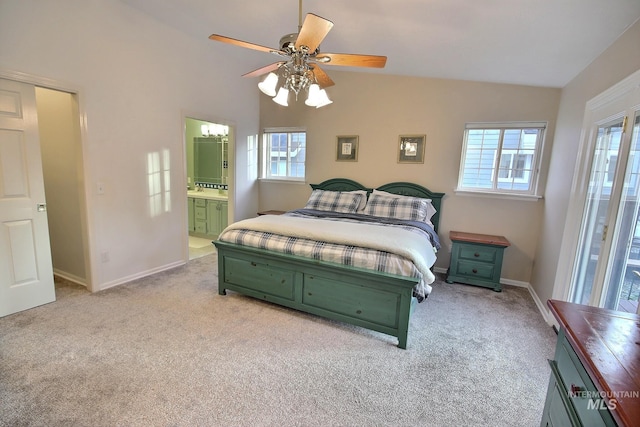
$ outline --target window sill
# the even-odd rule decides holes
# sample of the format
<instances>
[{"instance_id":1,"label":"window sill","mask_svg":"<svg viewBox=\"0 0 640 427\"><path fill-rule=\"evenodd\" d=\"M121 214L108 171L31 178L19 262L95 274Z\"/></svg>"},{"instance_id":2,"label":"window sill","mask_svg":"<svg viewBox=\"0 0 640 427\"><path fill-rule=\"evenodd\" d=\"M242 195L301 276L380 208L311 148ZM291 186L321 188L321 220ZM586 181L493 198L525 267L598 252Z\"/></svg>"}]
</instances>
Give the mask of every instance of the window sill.
<instances>
[{"instance_id":1,"label":"window sill","mask_svg":"<svg viewBox=\"0 0 640 427\"><path fill-rule=\"evenodd\" d=\"M520 194L489 192L462 190L457 189L453 191L458 195L464 196L479 197L487 197L501 199L521 200L535 202L539 200L543 199L543 196L536 195Z\"/></svg>"},{"instance_id":2,"label":"window sill","mask_svg":"<svg viewBox=\"0 0 640 427\"><path fill-rule=\"evenodd\" d=\"M270 183L275 183L296 184L306 184L306 182L304 178L299 179L289 178L259 178L258 180L259 182Z\"/></svg>"}]
</instances>

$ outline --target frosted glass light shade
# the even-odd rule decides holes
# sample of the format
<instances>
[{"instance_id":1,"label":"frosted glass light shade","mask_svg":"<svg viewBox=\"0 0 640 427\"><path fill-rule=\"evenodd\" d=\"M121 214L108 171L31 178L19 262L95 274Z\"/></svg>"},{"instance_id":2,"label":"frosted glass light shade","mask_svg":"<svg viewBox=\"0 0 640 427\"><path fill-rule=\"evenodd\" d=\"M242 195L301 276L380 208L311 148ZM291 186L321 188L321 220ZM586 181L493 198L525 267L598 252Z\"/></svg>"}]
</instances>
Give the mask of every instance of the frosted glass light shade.
<instances>
[{"instance_id":1,"label":"frosted glass light shade","mask_svg":"<svg viewBox=\"0 0 640 427\"><path fill-rule=\"evenodd\" d=\"M308 96L306 101L305 102L306 106L316 107L320 101L321 100L320 95L320 89L318 85L314 83L310 85L308 92Z\"/></svg>"},{"instance_id":2,"label":"frosted glass light shade","mask_svg":"<svg viewBox=\"0 0 640 427\"><path fill-rule=\"evenodd\" d=\"M319 91L319 96L318 94L319 99L316 108L320 108L327 105L331 104L333 101L330 100L325 90L323 89Z\"/></svg>"},{"instance_id":3,"label":"frosted glass light shade","mask_svg":"<svg viewBox=\"0 0 640 427\"><path fill-rule=\"evenodd\" d=\"M273 97L273 101L283 106L288 106L288 100L289 90L288 90L283 87L281 87L278 92L277 96Z\"/></svg>"},{"instance_id":4,"label":"frosted glass light shade","mask_svg":"<svg viewBox=\"0 0 640 427\"><path fill-rule=\"evenodd\" d=\"M267 75L264 81L261 82L257 85L262 92L271 97L276 96L276 90L275 90L278 80L278 76L272 72Z\"/></svg>"}]
</instances>

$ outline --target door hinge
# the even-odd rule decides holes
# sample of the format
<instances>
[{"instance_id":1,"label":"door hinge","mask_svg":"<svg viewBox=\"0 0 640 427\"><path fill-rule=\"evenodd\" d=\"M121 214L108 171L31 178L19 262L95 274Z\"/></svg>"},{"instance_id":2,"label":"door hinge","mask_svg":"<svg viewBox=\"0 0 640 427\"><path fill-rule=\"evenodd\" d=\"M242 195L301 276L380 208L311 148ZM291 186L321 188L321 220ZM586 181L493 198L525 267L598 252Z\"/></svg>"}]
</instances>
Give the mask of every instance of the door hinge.
<instances>
[{"instance_id":1,"label":"door hinge","mask_svg":"<svg viewBox=\"0 0 640 427\"><path fill-rule=\"evenodd\" d=\"M602 241L605 241L607 236L608 228L608 227L606 224L603 228Z\"/></svg>"}]
</instances>

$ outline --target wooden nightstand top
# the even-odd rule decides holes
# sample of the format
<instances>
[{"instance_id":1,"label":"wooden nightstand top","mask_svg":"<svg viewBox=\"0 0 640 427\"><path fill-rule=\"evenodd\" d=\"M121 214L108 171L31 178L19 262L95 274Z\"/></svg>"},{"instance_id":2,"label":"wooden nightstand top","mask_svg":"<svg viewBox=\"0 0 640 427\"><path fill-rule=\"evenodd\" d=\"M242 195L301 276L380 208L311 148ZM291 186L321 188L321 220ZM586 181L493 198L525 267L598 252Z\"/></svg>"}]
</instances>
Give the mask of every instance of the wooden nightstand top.
<instances>
[{"instance_id":1,"label":"wooden nightstand top","mask_svg":"<svg viewBox=\"0 0 640 427\"><path fill-rule=\"evenodd\" d=\"M264 215L281 215L285 213L287 211L275 210L264 210L266 211L261 211L257 212L257 215L261 216Z\"/></svg>"},{"instance_id":2,"label":"wooden nightstand top","mask_svg":"<svg viewBox=\"0 0 640 427\"><path fill-rule=\"evenodd\" d=\"M486 244L501 246L506 247L510 246L510 242L503 236L480 234L464 232L456 231L450 231L449 236L452 241L461 241L473 243Z\"/></svg>"}]
</instances>

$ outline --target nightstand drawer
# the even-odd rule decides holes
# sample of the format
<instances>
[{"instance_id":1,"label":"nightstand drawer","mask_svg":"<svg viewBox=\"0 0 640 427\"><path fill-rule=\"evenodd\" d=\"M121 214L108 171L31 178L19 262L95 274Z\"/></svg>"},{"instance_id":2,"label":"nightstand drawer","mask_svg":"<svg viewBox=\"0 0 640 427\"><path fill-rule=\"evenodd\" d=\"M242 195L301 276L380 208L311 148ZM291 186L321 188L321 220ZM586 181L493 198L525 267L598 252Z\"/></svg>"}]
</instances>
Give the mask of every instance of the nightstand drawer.
<instances>
[{"instance_id":1,"label":"nightstand drawer","mask_svg":"<svg viewBox=\"0 0 640 427\"><path fill-rule=\"evenodd\" d=\"M474 278L490 280L494 279L495 270L495 266L492 264L485 264L466 261L458 261L457 266L455 270L457 275L461 275L466 276L470 278Z\"/></svg>"},{"instance_id":2,"label":"nightstand drawer","mask_svg":"<svg viewBox=\"0 0 640 427\"><path fill-rule=\"evenodd\" d=\"M480 262L495 263L498 252L498 248L484 246L465 243L460 245L459 250L459 259L472 260Z\"/></svg>"}]
</instances>

